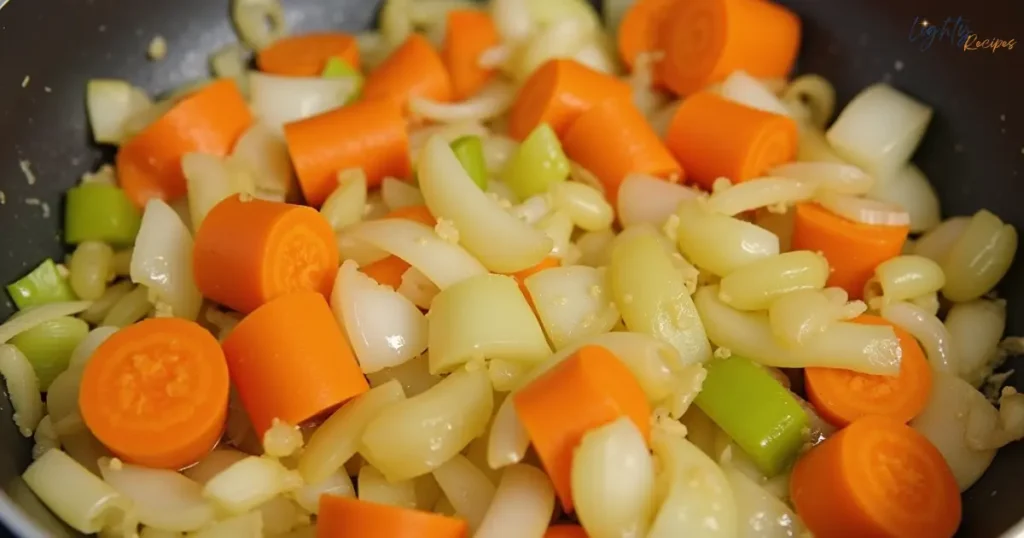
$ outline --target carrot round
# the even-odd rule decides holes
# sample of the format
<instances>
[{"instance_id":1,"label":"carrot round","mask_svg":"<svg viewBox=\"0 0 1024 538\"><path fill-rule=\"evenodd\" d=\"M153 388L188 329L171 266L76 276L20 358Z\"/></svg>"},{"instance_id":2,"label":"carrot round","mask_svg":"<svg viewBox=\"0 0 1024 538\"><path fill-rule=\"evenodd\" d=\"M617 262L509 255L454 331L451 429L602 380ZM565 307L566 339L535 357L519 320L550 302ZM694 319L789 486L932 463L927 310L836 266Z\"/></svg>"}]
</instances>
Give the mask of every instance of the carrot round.
<instances>
[{"instance_id":1,"label":"carrot round","mask_svg":"<svg viewBox=\"0 0 1024 538\"><path fill-rule=\"evenodd\" d=\"M359 53L357 41L353 36L339 32L326 32L322 33L311 33L281 38L266 48L259 51L256 58L257 65L261 71L272 74L301 77L319 77L329 59L333 57L339 58L355 69L359 70Z\"/></svg>"},{"instance_id":2,"label":"carrot round","mask_svg":"<svg viewBox=\"0 0 1024 538\"><path fill-rule=\"evenodd\" d=\"M842 287L852 299L862 298L865 284L872 276L877 265L900 254L909 232L909 226L872 225L856 222L837 215L815 203L804 203L797 206L794 221L791 250L820 251L828 261L831 271L826 285Z\"/></svg>"},{"instance_id":3,"label":"carrot round","mask_svg":"<svg viewBox=\"0 0 1024 538\"><path fill-rule=\"evenodd\" d=\"M317 520L317 537L322 538L459 538L466 538L469 532L467 523L463 520L440 515L396 506L379 504L348 497L329 495L322 495L320 499Z\"/></svg>"},{"instance_id":4,"label":"carrot round","mask_svg":"<svg viewBox=\"0 0 1024 538\"><path fill-rule=\"evenodd\" d=\"M231 377L256 432L260 436L272 425L275 418L293 425L298 425L337 407L347 400L368 390L368 384L341 329L324 297L316 292L296 292L277 298L248 315L235 327L224 341L223 346Z\"/></svg>"},{"instance_id":5,"label":"carrot round","mask_svg":"<svg viewBox=\"0 0 1024 538\"><path fill-rule=\"evenodd\" d=\"M806 391L810 401L823 418L836 426L843 427L864 416L871 415L883 415L904 423L908 422L923 410L929 398L932 385L932 375L930 366L924 353L914 337L899 327L893 326L899 339L902 353L899 375L894 377L863 374L847 370L827 368L804 368ZM877 325L893 325L878 316L862 315L853 321L857 323Z\"/></svg>"},{"instance_id":6,"label":"carrot round","mask_svg":"<svg viewBox=\"0 0 1024 538\"><path fill-rule=\"evenodd\" d=\"M579 116L566 131L563 140L563 148L569 157L598 178L604 184L606 197L615 207L619 188L625 176L631 173L643 173L662 178L680 178L684 175L683 169L659 138L641 112L629 102L607 100L591 108Z\"/></svg>"},{"instance_id":7,"label":"carrot round","mask_svg":"<svg viewBox=\"0 0 1024 538\"><path fill-rule=\"evenodd\" d=\"M444 102L453 100L453 91L451 78L440 56L428 40L420 34L412 34L405 42L389 55L386 60L368 75L362 90L363 97L368 99L385 98L391 99L400 104L404 111L410 97L421 97Z\"/></svg>"},{"instance_id":8,"label":"carrot round","mask_svg":"<svg viewBox=\"0 0 1024 538\"><path fill-rule=\"evenodd\" d=\"M209 212L196 234L193 251L193 272L197 286L205 297L243 313L249 312L277 297L291 292L309 290L329 296L339 264L339 254L332 227L318 212L309 207L255 199L244 201L238 196L233 196L218 204Z\"/></svg>"},{"instance_id":9,"label":"carrot round","mask_svg":"<svg viewBox=\"0 0 1024 538\"><path fill-rule=\"evenodd\" d=\"M299 185L308 204L319 207L338 186L337 173L350 168L363 168L369 187L376 187L387 176L406 178L411 172L405 119L394 102L386 99L365 99L356 103L285 125L284 132L289 153L298 178Z\"/></svg>"},{"instance_id":10,"label":"carrot round","mask_svg":"<svg viewBox=\"0 0 1024 538\"><path fill-rule=\"evenodd\" d=\"M556 525L548 528L543 537L544 538L589 538L583 528L577 525Z\"/></svg>"},{"instance_id":11,"label":"carrot round","mask_svg":"<svg viewBox=\"0 0 1024 538\"><path fill-rule=\"evenodd\" d=\"M632 92L626 83L614 77L594 70L573 60L565 59L552 59L540 66L521 87L511 108L508 120L509 135L518 140L524 140L540 123L547 123L561 137L572 122L582 113L598 103L611 99L628 101Z\"/></svg>"},{"instance_id":12,"label":"carrot round","mask_svg":"<svg viewBox=\"0 0 1024 538\"><path fill-rule=\"evenodd\" d=\"M481 67L479 59L484 52L500 43L501 39L491 18L483 11L463 9L450 11L447 16L445 34L441 52L441 56L450 76L454 99L459 100L467 99L479 91L495 74L495 69Z\"/></svg>"},{"instance_id":13,"label":"carrot round","mask_svg":"<svg viewBox=\"0 0 1024 538\"><path fill-rule=\"evenodd\" d=\"M673 3L661 17L667 22L657 31L658 49L664 51L665 57L656 64L657 78L671 90L682 95L688 95L702 89L712 83L721 81L734 71L743 70L756 77L765 78L785 77L791 70L796 59L801 37L800 20L795 14L775 2L743 0L688 0Z\"/></svg>"},{"instance_id":14,"label":"carrot round","mask_svg":"<svg viewBox=\"0 0 1024 538\"><path fill-rule=\"evenodd\" d=\"M193 152L222 156L229 154L237 140L253 121L245 100L232 80L224 78L208 85L185 98L121 147L116 157L117 179L125 193L136 206L143 207L150 198L172 200L186 195L186 183L181 167L182 155Z\"/></svg>"},{"instance_id":15,"label":"carrot round","mask_svg":"<svg viewBox=\"0 0 1024 538\"><path fill-rule=\"evenodd\" d=\"M79 405L84 422L97 439L124 461L157 468L178 469L196 462L214 447L221 436L226 419L229 391L229 374L225 356L216 339L198 324L179 318L151 318L123 328L105 341L92 355L84 370L79 396Z\"/></svg>"},{"instance_id":16,"label":"carrot round","mask_svg":"<svg viewBox=\"0 0 1024 538\"><path fill-rule=\"evenodd\" d=\"M961 518L961 499L954 476L939 451L923 436L903 423L888 417L870 416L856 421L811 450L797 462L790 480L791 498L798 514L811 532L819 538L848 537L933 538L953 537Z\"/></svg>"},{"instance_id":17,"label":"carrot round","mask_svg":"<svg viewBox=\"0 0 1024 538\"><path fill-rule=\"evenodd\" d=\"M659 46L658 37L661 27L664 23L670 7L674 4L675 0L639 0L628 9L619 26L617 36L619 55L628 68L632 69L636 58L640 53L657 51Z\"/></svg>"},{"instance_id":18,"label":"carrot round","mask_svg":"<svg viewBox=\"0 0 1024 538\"><path fill-rule=\"evenodd\" d=\"M572 510L571 473L573 453L585 432L625 416L631 419L647 440L650 433L650 408L642 388L626 366L607 349L597 346L585 346L513 395L515 409L546 471L563 506L567 512Z\"/></svg>"},{"instance_id":19,"label":"carrot round","mask_svg":"<svg viewBox=\"0 0 1024 538\"><path fill-rule=\"evenodd\" d=\"M686 171L688 177L709 191L717 178L725 177L736 183L760 176L776 165L791 161L795 158L798 142L797 125L791 118L751 108L725 99L711 93L702 92L685 98L670 122L666 138L666 145Z\"/></svg>"}]
</instances>

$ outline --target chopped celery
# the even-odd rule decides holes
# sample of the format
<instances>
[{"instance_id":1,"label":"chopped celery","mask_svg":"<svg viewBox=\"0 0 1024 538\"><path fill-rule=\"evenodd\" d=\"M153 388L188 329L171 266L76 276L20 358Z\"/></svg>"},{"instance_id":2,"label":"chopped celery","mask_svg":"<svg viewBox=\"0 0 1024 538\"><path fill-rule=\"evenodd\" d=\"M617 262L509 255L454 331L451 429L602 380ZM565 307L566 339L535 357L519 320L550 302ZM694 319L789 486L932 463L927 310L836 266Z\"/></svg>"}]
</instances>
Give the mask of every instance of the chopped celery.
<instances>
[{"instance_id":1,"label":"chopped celery","mask_svg":"<svg viewBox=\"0 0 1024 538\"><path fill-rule=\"evenodd\" d=\"M695 401L698 406L748 454L766 476L771 477L783 471L791 462L806 441L809 421L806 413L791 393L784 387L762 366L742 357L734 356L724 359L714 359L706 364L707 376Z\"/></svg>"},{"instance_id":2,"label":"chopped celery","mask_svg":"<svg viewBox=\"0 0 1024 538\"><path fill-rule=\"evenodd\" d=\"M16 306L21 310L33 306L55 302L74 301L76 298L65 276L61 274L52 259L47 259L26 276L8 285L7 290Z\"/></svg>"},{"instance_id":3,"label":"chopped celery","mask_svg":"<svg viewBox=\"0 0 1024 538\"><path fill-rule=\"evenodd\" d=\"M343 59L336 57L329 57L321 74L322 78L353 78L357 81L356 89L349 98L348 104L360 98L363 80L362 74Z\"/></svg>"},{"instance_id":4,"label":"chopped celery","mask_svg":"<svg viewBox=\"0 0 1024 538\"><path fill-rule=\"evenodd\" d=\"M32 365L39 380L41 390L45 391L53 380L66 369L73 351L89 332L89 325L84 321L75 317L65 316L48 321L13 337L9 342L21 351Z\"/></svg>"},{"instance_id":5,"label":"chopped celery","mask_svg":"<svg viewBox=\"0 0 1024 538\"><path fill-rule=\"evenodd\" d=\"M83 241L92 240L119 245L129 245L133 243L141 222L141 213L132 203L121 189L113 185L98 183L85 183L70 189L67 193L65 213L65 241L70 244L77 244Z\"/></svg>"},{"instance_id":6,"label":"chopped celery","mask_svg":"<svg viewBox=\"0 0 1024 538\"><path fill-rule=\"evenodd\" d=\"M458 159L473 181L479 186L481 190L486 190L487 186L487 170L483 150L483 145L481 140L478 136L472 135L466 135L455 140L451 143L451 147Z\"/></svg>"},{"instance_id":7,"label":"chopped celery","mask_svg":"<svg viewBox=\"0 0 1024 538\"><path fill-rule=\"evenodd\" d=\"M509 160L503 171L502 178L505 183L519 198L524 200L531 196L544 193L555 183L565 181L568 177L570 170L570 163L563 151L557 136L548 124L542 123L531 132Z\"/></svg>"}]
</instances>

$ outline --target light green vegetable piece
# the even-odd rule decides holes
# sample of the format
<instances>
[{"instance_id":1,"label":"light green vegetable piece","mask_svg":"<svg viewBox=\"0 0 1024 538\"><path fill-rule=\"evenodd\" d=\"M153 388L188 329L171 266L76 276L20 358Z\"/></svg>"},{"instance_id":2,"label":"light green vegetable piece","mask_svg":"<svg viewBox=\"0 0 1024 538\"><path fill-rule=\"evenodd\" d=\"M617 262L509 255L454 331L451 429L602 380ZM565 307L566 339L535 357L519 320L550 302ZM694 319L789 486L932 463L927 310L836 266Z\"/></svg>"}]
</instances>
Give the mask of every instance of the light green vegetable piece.
<instances>
[{"instance_id":1,"label":"light green vegetable piece","mask_svg":"<svg viewBox=\"0 0 1024 538\"><path fill-rule=\"evenodd\" d=\"M473 135L469 135L458 138L450 144L453 151L460 162L470 177L477 185L482 190L486 190L488 177L482 142L478 136Z\"/></svg>"},{"instance_id":2,"label":"light green vegetable piece","mask_svg":"<svg viewBox=\"0 0 1024 538\"><path fill-rule=\"evenodd\" d=\"M13 337L9 342L21 351L32 365L39 380L40 390L45 391L53 380L68 367L69 360L74 350L89 332L89 325L84 321L74 317L66 316L48 321Z\"/></svg>"},{"instance_id":3,"label":"light green vegetable piece","mask_svg":"<svg viewBox=\"0 0 1024 538\"><path fill-rule=\"evenodd\" d=\"M99 183L85 183L72 188L67 193L65 212L65 241L70 244L91 240L117 245L132 245L141 223L141 212L132 203L122 189L114 185Z\"/></svg>"},{"instance_id":4,"label":"light green vegetable piece","mask_svg":"<svg viewBox=\"0 0 1024 538\"><path fill-rule=\"evenodd\" d=\"M714 359L705 364L707 375L701 391L694 402L748 454L766 476L771 477L780 473L790 464L806 441L809 424L808 416L791 393L776 380L764 367L743 357L734 356L724 359Z\"/></svg>"},{"instance_id":5,"label":"light green vegetable piece","mask_svg":"<svg viewBox=\"0 0 1024 538\"><path fill-rule=\"evenodd\" d=\"M502 178L508 187L521 199L547 192L553 184L567 180L570 172L570 163L563 151L557 136L548 124L542 123L532 131L509 160L503 171Z\"/></svg>"},{"instance_id":6,"label":"light green vegetable piece","mask_svg":"<svg viewBox=\"0 0 1024 538\"><path fill-rule=\"evenodd\" d=\"M348 103L354 102L360 97L363 83L363 78L362 74L343 59L336 57L329 57L321 74L322 78L354 78L356 81L356 89L349 98Z\"/></svg>"},{"instance_id":7,"label":"light green vegetable piece","mask_svg":"<svg viewBox=\"0 0 1024 538\"><path fill-rule=\"evenodd\" d=\"M47 259L26 276L8 285L7 290L16 306L21 310L29 307L56 302L74 301L76 298L67 280L59 271L52 259Z\"/></svg>"}]
</instances>

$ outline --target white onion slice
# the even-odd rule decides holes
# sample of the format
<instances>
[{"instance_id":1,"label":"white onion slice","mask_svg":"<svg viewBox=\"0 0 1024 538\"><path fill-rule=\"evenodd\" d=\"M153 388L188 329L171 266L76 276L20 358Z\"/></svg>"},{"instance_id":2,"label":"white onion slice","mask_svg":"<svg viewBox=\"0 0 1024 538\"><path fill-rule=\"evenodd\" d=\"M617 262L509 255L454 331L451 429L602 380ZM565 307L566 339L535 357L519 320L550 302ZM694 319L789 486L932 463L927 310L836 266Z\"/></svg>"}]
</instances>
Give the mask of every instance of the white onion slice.
<instances>
[{"instance_id":1,"label":"white onion slice","mask_svg":"<svg viewBox=\"0 0 1024 538\"><path fill-rule=\"evenodd\" d=\"M337 173L338 186L326 199L320 209L320 213L330 224L333 230L338 232L362 220L366 211L367 201L367 180L366 175L362 168L348 168Z\"/></svg>"},{"instance_id":2,"label":"white onion slice","mask_svg":"<svg viewBox=\"0 0 1024 538\"><path fill-rule=\"evenodd\" d=\"M739 527L739 538L794 538L803 535L806 531L796 514L781 500L745 474L731 466L722 466L733 492L736 504Z\"/></svg>"},{"instance_id":3,"label":"white onion slice","mask_svg":"<svg viewBox=\"0 0 1024 538\"><path fill-rule=\"evenodd\" d=\"M363 267L384 259L390 256L388 252L373 246L352 236L349 229L336 234L336 240L341 260L353 260L358 266Z\"/></svg>"},{"instance_id":4,"label":"white onion slice","mask_svg":"<svg viewBox=\"0 0 1024 538\"><path fill-rule=\"evenodd\" d=\"M231 159L247 169L253 177L256 189L255 196L261 198L277 197L282 200L290 200L297 196L297 185L287 147L279 132L262 122L255 122L239 139L234 148Z\"/></svg>"},{"instance_id":5,"label":"white onion slice","mask_svg":"<svg viewBox=\"0 0 1024 538\"><path fill-rule=\"evenodd\" d=\"M947 329L936 316L913 304L902 302L888 304L881 309L881 316L914 336L921 344L933 369L956 374L959 370L959 360L950 341L950 335Z\"/></svg>"},{"instance_id":6,"label":"white onion slice","mask_svg":"<svg viewBox=\"0 0 1024 538\"><path fill-rule=\"evenodd\" d=\"M14 410L13 420L19 431L25 437L31 437L38 424L44 415L44 407L40 396L38 378L32 366L22 352L12 345L4 344L0 346L0 372L6 384L8 393Z\"/></svg>"},{"instance_id":7,"label":"white onion slice","mask_svg":"<svg viewBox=\"0 0 1024 538\"><path fill-rule=\"evenodd\" d=\"M71 527L85 534L94 534L106 528L118 533L134 529L137 525L130 513L131 503L114 489L59 449L51 449L33 462L25 471L22 477L29 488L54 514Z\"/></svg>"},{"instance_id":8,"label":"white onion slice","mask_svg":"<svg viewBox=\"0 0 1024 538\"><path fill-rule=\"evenodd\" d=\"M73 301L69 302L52 303L31 307L21 311L4 322L0 324L0 344L6 343L12 338L43 323L63 317L77 314L87 309L92 305L92 301Z\"/></svg>"},{"instance_id":9,"label":"white onion slice","mask_svg":"<svg viewBox=\"0 0 1024 538\"><path fill-rule=\"evenodd\" d=\"M352 480L343 469L314 484L305 485L297 490L292 494L297 504L309 513L314 514L318 513L320 496L325 495L330 495L348 497L355 497L355 489Z\"/></svg>"},{"instance_id":10,"label":"white onion slice","mask_svg":"<svg viewBox=\"0 0 1024 538\"><path fill-rule=\"evenodd\" d=\"M234 464L249 456L248 454L234 449L221 446L212 451L208 454L196 464L183 471L184 476L200 484L204 485L212 478Z\"/></svg>"},{"instance_id":11,"label":"white onion slice","mask_svg":"<svg viewBox=\"0 0 1024 538\"><path fill-rule=\"evenodd\" d=\"M214 501L222 508L233 514L244 514L284 492L296 489L302 484L301 478L296 471L290 471L275 459L264 457L249 456L229 467L209 480L204 487L203 494Z\"/></svg>"},{"instance_id":12,"label":"white onion slice","mask_svg":"<svg viewBox=\"0 0 1024 538\"><path fill-rule=\"evenodd\" d=\"M311 117L344 105L358 89L358 82L354 77L332 78L323 78L279 76L252 71L249 75L250 93L250 106L255 116L272 129L279 131L284 124Z\"/></svg>"},{"instance_id":13,"label":"white onion slice","mask_svg":"<svg viewBox=\"0 0 1024 538\"><path fill-rule=\"evenodd\" d=\"M405 181L391 177L385 177L381 184L381 192L384 202L390 211L394 211L401 208L421 205L425 204L422 194L418 188Z\"/></svg>"},{"instance_id":14,"label":"white onion slice","mask_svg":"<svg viewBox=\"0 0 1024 538\"><path fill-rule=\"evenodd\" d=\"M501 404L494 416L489 434L488 445L488 465L493 469L497 469L520 462L525 457L530 441L528 433L518 417L510 394Z\"/></svg>"},{"instance_id":15,"label":"white onion slice","mask_svg":"<svg viewBox=\"0 0 1024 538\"><path fill-rule=\"evenodd\" d=\"M506 41L516 42L527 38L533 31L533 23L527 0L494 0L489 3L491 16L501 37Z\"/></svg>"},{"instance_id":16,"label":"white onion slice","mask_svg":"<svg viewBox=\"0 0 1024 538\"><path fill-rule=\"evenodd\" d=\"M101 326L90 331L74 350L69 361L69 368L85 365L91 357L95 350L108 338L120 329L116 327Z\"/></svg>"},{"instance_id":17,"label":"white onion slice","mask_svg":"<svg viewBox=\"0 0 1024 538\"><path fill-rule=\"evenodd\" d=\"M814 184L821 190L840 194L857 195L864 194L870 191L875 183L874 179L855 166L836 162L793 162L774 167L767 173L772 176L789 178Z\"/></svg>"},{"instance_id":18,"label":"white onion slice","mask_svg":"<svg viewBox=\"0 0 1024 538\"><path fill-rule=\"evenodd\" d=\"M412 97L409 102L409 108L411 113L425 120L442 123L451 123L467 121L486 121L503 115L511 105L515 95L515 88L507 82L498 81L490 84L473 97L465 101L457 103L445 103L421 97Z\"/></svg>"},{"instance_id":19,"label":"white onion slice","mask_svg":"<svg viewBox=\"0 0 1024 538\"><path fill-rule=\"evenodd\" d=\"M154 469L117 462L103 457L98 464L104 480L120 493L132 501L135 513L141 523L148 526L169 531L185 532L197 530L215 521L215 510L213 504L203 497L202 486L177 472L163 469Z\"/></svg>"},{"instance_id":20,"label":"white onion slice","mask_svg":"<svg viewBox=\"0 0 1024 538\"><path fill-rule=\"evenodd\" d=\"M543 270L525 279L524 283L533 302L534 309L555 349L560 349L575 340L609 332L621 318L614 302L606 278L605 270L582 266L569 266Z\"/></svg>"},{"instance_id":21,"label":"white onion slice","mask_svg":"<svg viewBox=\"0 0 1024 538\"><path fill-rule=\"evenodd\" d=\"M731 216L763 207L770 207L782 205L788 206L811 198L815 191L815 184L782 177L763 177L744 182L712 194L708 200L707 205L710 210L724 215Z\"/></svg>"},{"instance_id":22,"label":"white onion slice","mask_svg":"<svg viewBox=\"0 0 1024 538\"><path fill-rule=\"evenodd\" d=\"M938 197L935 191L919 168L911 163L904 167L893 177L877 182L867 196L872 199L890 203L902 207L909 214L910 232L915 233L927 231L938 225L940 221L940 210Z\"/></svg>"},{"instance_id":23,"label":"white onion slice","mask_svg":"<svg viewBox=\"0 0 1024 538\"><path fill-rule=\"evenodd\" d=\"M202 297L194 281L192 263L193 238L175 211L160 199L151 199L146 205L131 261L130 274L133 282L146 286L156 297L156 304L165 303L173 316L193 320L197 318L202 302Z\"/></svg>"},{"instance_id":24,"label":"white onion slice","mask_svg":"<svg viewBox=\"0 0 1024 538\"><path fill-rule=\"evenodd\" d=\"M954 304L945 317L944 324L950 336L950 343L959 361L958 375L978 387L991 371L992 364L998 357L997 347L1006 328L1007 320L1007 306L1004 300L994 300L978 299L973 301Z\"/></svg>"},{"instance_id":25,"label":"white onion slice","mask_svg":"<svg viewBox=\"0 0 1024 538\"><path fill-rule=\"evenodd\" d=\"M441 290L421 272L414 267L410 267L402 276L400 285L396 291L408 299L419 308L426 310L430 308L434 298Z\"/></svg>"},{"instance_id":26,"label":"white onion slice","mask_svg":"<svg viewBox=\"0 0 1024 538\"><path fill-rule=\"evenodd\" d=\"M790 116L790 111L782 101L760 81L741 70L736 70L724 80L719 89L720 95L727 99L754 109L785 116Z\"/></svg>"},{"instance_id":27,"label":"white onion slice","mask_svg":"<svg viewBox=\"0 0 1024 538\"><path fill-rule=\"evenodd\" d=\"M194 230L198 230L209 211L220 202L235 194L243 193L251 195L255 192L254 178L245 169L231 161L212 155L201 153L188 153L181 158L181 165L187 187L188 209L190 219L189 227Z\"/></svg>"},{"instance_id":28,"label":"white onion slice","mask_svg":"<svg viewBox=\"0 0 1024 538\"><path fill-rule=\"evenodd\" d=\"M526 465L515 465L509 467L502 473L501 480L483 520L474 536L476 538L541 538L552 516L555 501L554 490L547 476L537 468Z\"/></svg>"},{"instance_id":29,"label":"white onion slice","mask_svg":"<svg viewBox=\"0 0 1024 538\"><path fill-rule=\"evenodd\" d=\"M263 530L264 526L261 512L257 510L240 515L224 519L189 536L189 538L260 538L264 536Z\"/></svg>"},{"instance_id":30,"label":"white onion slice","mask_svg":"<svg viewBox=\"0 0 1024 538\"><path fill-rule=\"evenodd\" d=\"M269 45L286 34L287 29L284 11L279 0L232 0L232 19L241 40L250 48L257 51Z\"/></svg>"},{"instance_id":31,"label":"white onion slice","mask_svg":"<svg viewBox=\"0 0 1024 538\"><path fill-rule=\"evenodd\" d=\"M652 447L662 466L663 484L659 497L663 499L651 526L648 538L676 538L684 536L699 536L707 538L736 536L737 526L737 513L735 500L728 481L720 467L697 447L683 438L655 429L652 433Z\"/></svg>"},{"instance_id":32,"label":"white onion slice","mask_svg":"<svg viewBox=\"0 0 1024 538\"><path fill-rule=\"evenodd\" d=\"M466 520L469 525L471 532L475 532L482 522L495 495L495 487L483 472L479 469L463 455L458 454L433 471L433 476L446 497L455 509L458 516Z\"/></svg>"},{"instance_id":33,"label":"white onion slice","mask_svg":"<svg viewBox=\"0 0 1024 538\"><path fill-rule=\"evenodd\" d=\"M127 134L125 124L130 118L152 106L152 102L144 91L123 80L105 79L92 79L87 83L86 94L86 107L94 140L99 143L118 144L124 140Z\"/></svg>"},{"instance_id":34,"label":"white onion slice","mask_svg":"<svg viewBox=\"0 0 1024 538\"><path fill-rule=\"evenodd\" d=\"M900 206L891 203L839 194L825 193L818 196L816 200L821 206L838 215L852 221L872 225L895 226L906 226L910 224L910 215Z\"/></svg>"},{"instance_id":35,"label":"white onion slice","mask_svg":"<svg viewBox=\"0 0 1024 538\"><path fill-rule=\"evenodd\" d=\"M359 500L379 504L394 506L409 509L415 509L417 505L417 500L414 481L411 479L395 481L388 481L380 471L369 465L363 465L358 473L357 482L358 489L357 493Z\"/></svg>"}]
</instances>

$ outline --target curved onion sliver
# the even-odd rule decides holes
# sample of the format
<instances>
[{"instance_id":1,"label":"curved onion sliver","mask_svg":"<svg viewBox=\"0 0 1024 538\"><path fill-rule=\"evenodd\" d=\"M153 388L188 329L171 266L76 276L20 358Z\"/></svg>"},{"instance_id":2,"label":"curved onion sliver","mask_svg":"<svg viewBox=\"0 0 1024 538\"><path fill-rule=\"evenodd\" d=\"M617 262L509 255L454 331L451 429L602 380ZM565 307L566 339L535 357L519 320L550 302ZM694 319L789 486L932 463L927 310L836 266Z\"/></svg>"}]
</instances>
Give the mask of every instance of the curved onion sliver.
<instances>
[{"instance_id":1,"label":"curved onion sliver","mask_svg":"<svg viewBox=\"0 0 1024 538\"><path fill-rule=\"evenodd\" d=\"M818 189L839 194L856 195L864 194L870 191L875 182L873 177L869 176L856 166L834 162L792 162L775 167L767 172L772 176L789 178L804 182L815 184Z\"/></svg>"},{"instance_id":2,"label":"curved onion sliver","mask_svg":"<svg viewBox=\"0 0 1024 538\"><path fill-rule=\"evenodd\" d=\"M891 203L845 195L828 193L818 195L816 200L821 206L838 215L853 221L865 224L889 226L906 226L910 224L910 215L901 207Z\"/></svg>"},{"instance_id":3,"label":"curved onion sliver","mask_svg":"<svg viewBox=\"0 0 1024 538\"><path fill-rule=\"evenodd\" d=\"M661 463L664 483L661 503L648 534L648 538L674 538L682 536L731 537L737 535L736 503L728 481L721 468L710 458L686 439L656 429L652 432L651 447Z\"/></svg>"},{"instance_id":4,"label":"curved onion sliver","mask_svg":"<svg viewBox=\"0 0 1024 538\"><path fill-rule=\"evenodd\" d=\"M146 205L131 262L130 272L132 281L147 287L155 295L157 304L165 303L173 316L190 320L196 320L202 304L202 296L196 286L193 275L192 260L193 238L176 212L164 202L158 199L151 199Z\"/></svg>"},{"instance_id":5,"label":"curved onion sliver","mask_svg":"<svg viewBox=\"0 0 1024 538\"><path fill-rule=\"evenodd\" d=\"M515 96L515 90L513 86L505 82L498 81L490 84L473 97L465 101L457 103L446 103L420 97L414 97L410 99L409 106L411 113L424 119L442 123L453 123L463 121L486 121L502 115L506 112L511 105Z\"/></svg>"},{"instance_id":6,"label":"curved onion sliver","mask_svg":"<svg viewBox=\"0 0 1024 538\"><path fill-rule=\"evenodd\" d=\"M195 531L213 522L215 518L215 509L212 503L204 497L201 485L175 471L149 468L140 466L120 463L115 464L108 458L100 458L99 468L104 481L131 501L136 515L142 524L162 530L181 532Z\"/></svg>"}]
</instances>

